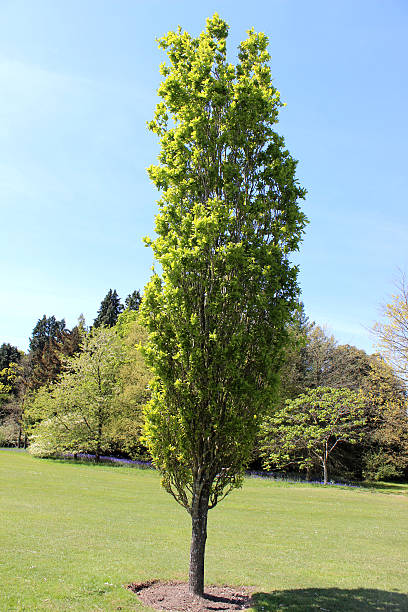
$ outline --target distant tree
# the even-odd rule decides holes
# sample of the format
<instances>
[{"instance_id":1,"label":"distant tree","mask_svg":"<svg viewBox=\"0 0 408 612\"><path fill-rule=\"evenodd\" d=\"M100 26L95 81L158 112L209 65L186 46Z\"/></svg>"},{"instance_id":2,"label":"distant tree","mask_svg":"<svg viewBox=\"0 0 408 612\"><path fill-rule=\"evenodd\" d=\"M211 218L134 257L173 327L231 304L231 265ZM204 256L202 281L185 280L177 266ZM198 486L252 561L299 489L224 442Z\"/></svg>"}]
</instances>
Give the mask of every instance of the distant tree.
<instances>
[{"instance_id":1,"label":"distant tree","mask_svg":"<svg viewBox=\"0 0 408 612\"><path fill-rule=\"evenodd\" d=\"M314 323L310 323L308 318L305 313L303 303L300 303L292 318L287 327L289 340L284 352L284 361L279 374L280 383L279 388L279 397L276 404L282 404L288 399L292 399L305 391L305 378L308 365L305 356L306 348L308 344L310 330L314 327Z\"/></svg>"},{"instance_id":2,"label":"distant tree","mask_svg":"<svg viewBox=\"0 0 408 612\"><path fill-rule=\"evenodd\" d=\"M22 354L17 347L14 346L9 343L3 343L0 347L0 371L4 369L4 368L8 368L11 363L17 363L20 361Z\"/></svg>"},{"instance_id":3,"label":"distant tree","mask_svg":"<svg viewBox=\"0 0 408 612\"><path fill-rule=\"evenodd\" d=\"M64 319L58 321L54 316L48 317L45 315L39 319L34 328L29 343L29 361L31 370L30 381L30 385L31 389L37 389L41 386L55 380L61 370L61 350L65 339L69 333Z\"/></svg>"},{"instance_id":4,"label":"distant tree","mask_svg":"<svg viewBox=\"0 0 408 612\"><path fill-rule=\"evenodd\" d=\"M288 400L283 408L264 421L264 442L262 450L265 466L268 470L273 466L285 467L292 464L306 469L317 459L322 468L324 485L328 483L328 459L340 443L354 444L361 440L364 435L363 426L366 422L364 414L364 402L361 395L348 389L337 389L321 387L310 390L293 400Z\"/></svg>"},{"instance_id":5,"label":"distant tree","mask_svg":"<svg viewBox=\"0 0 408 612\"><path fill-rule=\"evenodd\" d=\"M332 361L328 381L329 386L337 388L347 388L353 390L359 390L363 385L370 372L372 359L365 351L350 345L337 345L332 353L331 360Z\"/></svg>"},{"instance_id":6,"label":"distant tree","mask_svg":"<svg viewBox=\"0 0 408 612\"><path fill-rule=\"evenodd\" d=\"M30 384L31 389L37 389L41 386L56 380L61 371L62 363L64 357L71 356L79 350L81 342L81 330L79 326L75 326L71 331L65 327L65 319L59 321L53 316L47 318L45 314L37 323L33 330L32 336L30 340L29 362L31 367Z\"/></svg>"},{"instance_id":7,"label":"distant tree","mask_svg":"<svg viewBox=\"0 0 408 612\"><path fill-rule=\"evenodd\" d=\"M54 316L48 317L44 314L41 319L39 319L34 328L29 343L29 348L31 353L41 353L52 341L61 341L63 336L67 330L65 320L58 321Z\"/></svg>"},{"instance_id":8,"label":"distant tree","mask_svg":"<svg viewBox=\"0 0 408 612\"><path fill-rule=\"evenodd\" d=\"M93 326L97 328L102 326L109 327L113 327L116 323L119 315L123 310L123 305L121 304L119 296L115 290L110 289L105 297L102 301L96 318Z\"/></svg>"},{"instance_id":9,"label":"distant tree","mask_svg":"<svg viewBox=\"0 0 408 612\"><path fill-rule=\"evenodd\" d=\"M118 371L119 390L117 398L118 408L116 418L111 421L109 435L111 448L114 453L126 454L132 458L146 456L147 451L141 442L143 419L143 410L151 395L149 384L151 376L139 347L146 344L148 337L146 329L140 325L138 312L133 310L125 310L119 317L115 329L121 341L125 356L126 356Z\"/></svg>"},{"instance_id":10,"label":"distant tree","mask_svg":"<svg viewBox=\"0 0 408 612\"><path fill-rule=\"evenodd\" d=\"M10 446L20 446L26 443L25 426L24 411L27 398L30 393L31 385L32 368L29 356L23 354L18 364L11 364L13 380L13 392L9 394L0 412L0 420L2 421L3 439L3 444Z\"/></svg>"},{"instance_id":11,"label":"distant tree","mask_svg":"<svg viewBox=\"0 0 408 612\"><path fill-rule=\"evenodd\" d=\"M282 396L284 400L293 398L309 389L324 386L335 388L348 388L356 391L361 387L370 370L370 361L371 357L361 350L349 345L339 345L333 336L326 333L324 329L314 323L310 324L305 318L306 323L301 327L296 320L290 327L290 333L293 340L287 351L286 361L281 371L282 391Z\"/></svg>"},{"instance_id":12,"label":"distant tree","mask_svg":"<svg viewBox=\"0 0 408 612\"><path fill-rule=\"evenodd\" d=\"M125 308L128 310L132 310L136 311L140 309L139 308L141 303L141 296L139 290L135 290L125 298Z\"/></svg>"},{"instance_id":13,"label":"distant tree","mask_svg":"<svg viewBox=\"0 0 408 612\"><path fill-rule=\"evenodd\" d=\"M3 368L0 372L0 395L4 393L7 394L11 394L15 386L18 375L18 371L19 367L18 363L10 362L8 366Z\"/></svg>"},{"instance_id":14,"label":"distant tree","mask_svg":"<svg viewBox=\"0 0 408 612\"><path fill-rule=\"evenodd\" d=\"M384 320L375 324L373 331L379 342L379 347L387 362L392 366L394 370L405 383L408 384L408 288L406 280L403 276L397 288L399 292L392 297L392 301L384 307Z\"/></svg>"},{"instance_id":15,"label":"distant tree","mask_svg":"<svg viewBox=\"0 0 408 612\"><path fill-rule=\"evenodd\" d=\"M182 31L168 33L158 44L168 52L169 65L162 66L163 82L158 90L162 100L149 127L162 138L159 164L149 168L149 176L162 193L153 249L162 271L161 276L155 273L146 288L140 310L150 335L144 354L153 371L152 398L145 412L145 438L156 464L163 476L163 486L190 513L192 524L189 579L190 593L203 595L204 563L208 510L242 482L243 472L250 458L259 418L276 392L278 373L288 335L287 323L298 301L297 268L290 264L290 253L297 249L306 223L298 202L306 194L295 178L296 164L275 129L280 105L279 92L272 86L266 35L251 30L240 46L238 65L229 64L226 53L227 24L215 14L197 39Z\"/></svg>"},{"instance_id":16,"label":"distant tree","mask_svg":"<svg viewBox=\"0 0 408 612\"><path fill-rule=\"evenodd\" d=\"M52 454L58 452L87 452L94 453L98 462L102 452L109 447L109 426L117 414L118 406L117 399L119 391L118 378L118 371L124 359L123 349L114 329L103 328L95 329L84 338L81 352L70 358L66 362L67 369L58 382L48 386L43 386L36 394L27 411L27 416L34 424L31 431L30 451L34 454Z\"/></svg>"},{"instance_id":17,"label":"distant tree","mask_svg":"<svg viewBox=\"0 0 408 612\"><path fill-rule=\"evenodd\" d=\"M367 424L365 428L366 433L362 446L363 475L367 478L373 480L385 480L393 478L400 478L407 474L408 466L408 406L405 385L396 375L392 368L378 356L372 356L370 366L370 372L363 382L362 391L364 395Z\"/></svg>"},{"instance_id":18,"label":"distant tree","mask_svg":"<svg viewBox=\"0 0 408 612\"><path fill-rule=\"evenodd\" d=\"M324 329L314 323L308 331L306 345L302 353L302 365L301 374L303 378L302 383L305 389L316 388L322 386L329 386L329 379L331 379L333 364L333 354L337 346L337 343L333 335L328 335Z\"/></svg>"}]
</instances>

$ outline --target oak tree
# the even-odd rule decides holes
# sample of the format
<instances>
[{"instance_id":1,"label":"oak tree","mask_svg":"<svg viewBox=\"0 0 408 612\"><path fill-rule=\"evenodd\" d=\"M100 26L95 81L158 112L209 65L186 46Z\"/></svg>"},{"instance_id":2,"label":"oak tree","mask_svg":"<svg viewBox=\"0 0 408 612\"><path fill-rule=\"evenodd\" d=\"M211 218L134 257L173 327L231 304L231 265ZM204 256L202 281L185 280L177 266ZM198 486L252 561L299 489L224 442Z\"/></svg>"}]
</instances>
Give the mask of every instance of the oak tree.
<instances>
[{"instance_id":1,"label":"oak tree","mask_svg":"<svg viewBox=\"0 0 408 612\"><path fill-rule=\"evenodd\" d=\"M295 178L296 162L285 148L283 139L275 130L281 105L280 94L272 83L266 35L251 30L239 47L237 65L228 63L226 47L228 25L216 14L207 21L206 28L196 39L180 28L159 39L159 46L167 52L169 63L161 66L160 102L149 127L161 140L159 163L149 168L149 177L162 193L156 218L156 238L150 243L160 267L147 285L139 312L150 334L144 355L153 372L152 398L145 412L145 439L155 463L162 474L164 487L191 514L192 534L190 553L189 590L194 594L203 595L204 565L208 510L242 482L243 471L249 459L260 416L274 397L287 334L287 323L298 301L297 269L290 261L290 254L298 248L306 221L298 202L306 194Z\"/></svg>"}]
</instances>

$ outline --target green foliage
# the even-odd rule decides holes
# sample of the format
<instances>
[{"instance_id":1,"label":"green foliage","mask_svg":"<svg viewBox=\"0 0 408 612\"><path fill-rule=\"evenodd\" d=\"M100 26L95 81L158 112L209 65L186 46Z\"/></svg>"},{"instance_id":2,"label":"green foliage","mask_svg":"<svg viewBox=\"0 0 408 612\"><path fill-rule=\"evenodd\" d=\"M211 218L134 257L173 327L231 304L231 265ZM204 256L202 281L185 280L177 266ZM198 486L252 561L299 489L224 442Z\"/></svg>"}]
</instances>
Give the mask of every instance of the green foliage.
<instances>
[{"instance_id":1,"label":"green foliage","mask_svg":"<svg viewBox=\"0 0 408 612\"><path fill-rule=\"evenodd\" d=\"M58 322L54 316L48 318L44 315L37 323L33 330L32 336L30 340L29 365L30 369L29 384L30 389L35 390L56 380L61 371L63 361L66 356L71 356L79 350L81 339L82 329L80 325L74 327L71 331L66 328L64 319Z\"/></svg>"},{"instance_id":2,"label":"green foliage","mask_svg":"<svg viewBox=\"0 0 408 612\"><path fill-rule=\"evenodd\" d=\"M47 317L45 315L40 319L39 319L34 328L29 343L30 353L40 353L54 341L60 341L67 330L66 329L65 320L57 321L55 316Z\"/></svg>"},{"instance_id":3,"label":"green foliage","mask_svg":"<svg viewBox=\"0 0 408 612\"><path fill-rule=\"evenodd\" d=\"M20 368L18 363L11 362L0 371L0 395L9 395L15 390Z\"/></svg>"},{"instance_id":4,"label":"green foliage","mask_svg":"<svg viewBox=\"0 0 408 612\"><path fill-rule=\"evenodd\" d=\"M103 452L114 452L134 457L140 456L144 451L140 442L142 419L142 407L149 397L148 385L149 375L142 356L137 347L146 340L146 332L137 321L137 312L128 310L120 315L117 325L113 328L95 328L88 334L83 334L83 342L80 353L65 361L65 371L58 381L41 387L26 401L25 419L27 428L31 435L30 453L40 456L50 456L64 452L85 452L94 453L98 456Z\"/></svg>"},{"instance_id":5,"label":"green foliage","mask_svg":"<svg viewBox=\"0 0 408 612\"><path fill-rule=\"evenodd\" d=\"M408 467L408 418L407 401L405 387L401 380L396 376L392 368L378 356L372 356L369 373L362 386L365 402L365 411L367 419L366 433L363 451L363 473L366 478L377 480L404 476Z\"/></svg>"},{"instance_id":6,"label":"green foliage","mask_svg":"<svg viewBox=\"0 0 408 612\"><path fill-rule=\"evenodd\" d=\"M286 352L285 363L281 371L280 397L274 406L279 409L286 400L295 398L311 389L322 386L340 389L361 390L365 399L365 413L366 421L364 438L352 446L342 443L331 460L331 470L337 477L348 478L360 478L368 473L365 456L387 456L387 464L393 465L393 473L402 476L408 465L406 414L406 402L404 385L389 366L377 355L367 355L364 351L349 345L338 345L335 339L314 323L301 326L296 319L289 327L290 336L292 341ZM391 478L391 470L387 472Z\"/></svg>"},{"instance_id":7,"label":"green foliage","mask_svg":"<svg viewBox=\"0 0 408 612\"><path fill-rule=\"evenodd\" d=\"M109 426L117 410L118 382L118 371L125 358L121 345L114 330L100 327L84 337L82 352L66 361L66 370L57 383L39 389L26 412L27 417L37 423L32 427L30 450L31 454L43 456L68 451L93 453L98 457L108 447L109 441L108 434Z\"/></svg>"},{"instance_id":8,"label":"green foliage","mask_svg":"<svg viewBox=\"0 0 408 612\"><path fill-rule=\"evenodd\" d=\"M145 364L144 358L139 348L147 342L147 331L140 325L137 311L128 309L119 315L115 330L121 340L123 349L126 356L118 371L118 379L120 383L120 390L117 398L118 406L117 414L111 423L109 432L111 448L116 452L124 453L132 458L136 458L145 455L146 450L141 443L141 430L143 421L142 417L143 409L150 397L149 383L151 376Z\"/></svg>"},{"instance_id":9,"label":"green foliage","mask_svg":"<svg viewBox=\"0 0 408 612\"><path fill-rule=\"evenodd\" d=\"M364 414L364 401L361 394L347 389L338 389L322 387L310 390L293 400L287 401L285 405L272 416L267 419L263 426L263 437L262 451L265 467L270 470L272 466L284 467L292 464L297 465L300 469L311 468L317 459L323 469L325 484L327 480L328 458L340 443L354 444L361 440L364 434L363 427L366 422Z\"/></svg>"},{"instance_id":10,"label":"green foliage","mask_svg":"<svg viewBox=\"0 0 408 612\"><path fill-rule=\"evenodd\" d=\"M142 299L139 290L135 290L125 298L125 309L130 310L135 310L135 311L139 310L140 305Z\"/></svg>"},{"instance_id":11,"label":"green foliage","mask_svg":"<svg viewBox=\"0 0 408 612\"><path fill-rule=\"evenodd\" d=\"M192 594L203 595L207 511L242 481L242 473L250 458L260 415L276 396L278 373L288 338L287 323L298 302L297 267L290 265L289 254L298 248L306 221L297 202L306 195L295 179L296 161L290 156L275 128L281 105L280 94L272 84L266 35L250 30L239 48L237 65L227 62L226 40L229 26L215 13L197 39L180 29L161 38L158 45L167 52L169 64L160 66L164 79L158 90L161 100L149 128L160 137L159 164L148 168L150 178L162 194L156 219L156 240L147 239L163 272L154 275L146 287L140 313L150 334L144 353L154 375L151 400L145 412L145 439L155 463L163 475L163 486L193 516L189 587Z\"/></svg>"},{"instance_id":12,"label":"green foliage","mask_svg":"<svg viewBox=\"0 0 408 612\"><path fill-rule=\"evenodd\" d=\"M383 481L392 480L401 476L401 472L395 464L392 457L382 449L379 450L366 452L363 462L363 475L366 481Z\"/></svg>"},{"instance_id":13,"label":"green foliage","mask_svg":"<svg viewBox=\"0 0 408 612\"><path fill-rule=\"evenodd\" d=\"M392 296L392 301L385 306L383 314L384 316L383 320L375 324L373 330L378 339L381 352L397 374L408 384L408 287L404 275L398 285L398 293Z\"/></svg>"},{"instance_id":14,"label":"green foliage","mask_svg":"<svg viewBox=\"0 0 408 612\"><path fill-rule=\"evenodd\" d=\"M11 363L17 363L20 361L22 354L18 349L18 348L14 346L9 343L3 343L0 347L0 370L1 372L4 368L8 368Z\"/></svg>"},{"instance_id":15,"label":"green foliage","mask_svg":"<svg viewBox=\"0 0 408 612\"><path fill-rule=\"evenodd\" d=\"M162 193L156 223L157 239L149 241L162 270L162 276L155 273L146 288L141 309L142 321L150 332L149 342L143 351L155 377L152 386L152 399L146 411L145 438L156 464L162 472L164 486L190 512L205 481L210 486L210 506L215 505L218 498L240 483L243 470L249 458L259 416L275 395L277 376L287 338L286 324L297 303L297 270L288 260L289 253L298 248L305 222L297 201L306 194L295 179L296 162L284 147L284 141L274 130L281 104L279 93L272 84L266 35L251 30L240 46L237 65L228 64L226 53L227 24L215 14L197 39L182 31L170 32L159 40L159 46L168 52L169 64L160 66L164 80L159 88L160 102L148 127L160 137L161 151L158 164L147 169L151 180Z\"/></svg>"},{"instance_id":16,"label":"green foliage","mask_svg":"<svg viewBox=\"0 0 408 612\"><path fill-rule=\"evenodd\" d=\"M314 323L309 324L305 319L301 325L296 319L290 328L292 343L286 357L285 364L281 372L282 390L283 399L291 399L311 388L322 386L337 388L360 389L370 370L371 357L361 350L349 345L339 345L333 336L329 336L324 329Z\"/></svg>"},{"instance_id":17,"label":"green foliage","mask_svg":"<svg viewBox=\"0 0 408 612\"><path fill-rule=\"evenodd\" d=\"M97 316L94 321L94 327L97 328L103 326L109 327L113 327L116 323L119 315L123 310L123 306L117 293L116 290L109 289L108 293L102 301L98 312Z\"/></svg>"}]
</instances>

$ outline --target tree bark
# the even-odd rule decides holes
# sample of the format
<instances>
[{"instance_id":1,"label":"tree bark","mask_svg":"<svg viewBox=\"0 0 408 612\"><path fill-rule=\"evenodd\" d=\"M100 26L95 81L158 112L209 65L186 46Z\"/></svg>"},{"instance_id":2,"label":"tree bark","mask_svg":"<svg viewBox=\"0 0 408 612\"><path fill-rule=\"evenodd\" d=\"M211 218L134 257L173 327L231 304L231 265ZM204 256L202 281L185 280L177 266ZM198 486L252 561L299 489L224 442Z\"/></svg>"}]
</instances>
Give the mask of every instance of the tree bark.
<instances>
[{"instance_id":1,"label":"tree bark","mask_svg":"<svg viewBox=\"0 0 408 612\"><path fill-rule=\"evenodd\" d=\"M325 446L323 457L323 471L324 481L324 485L328 485L328 475L327 464L329 452L328 447L328 442L326 439Z\"/></svg>"},{"instance_id":2,"label":"tree bark","mask_svg":"<svg viewBox=\"0 0 408 612\"><path fill-rule=\"evenodd\" d=\"M327 459L324 459L323 464L324 481L324 485L326 485L328 484L328 480L327 463Z\"/></svg>"},{"instance_id":3,"label":"tree bark","mask_svg":"<svg viewBox=\"0 0 408 612\"><path fill-rule=\"evenodd\" d=\"M189 583L189 592L194 595L202 597L204 593L204 568L205 548L207 536L207 524L209 495L207 490L202 490L197 503L193 504L192 513L192 534L190 552Z\"/></svg>"}]
</instances>

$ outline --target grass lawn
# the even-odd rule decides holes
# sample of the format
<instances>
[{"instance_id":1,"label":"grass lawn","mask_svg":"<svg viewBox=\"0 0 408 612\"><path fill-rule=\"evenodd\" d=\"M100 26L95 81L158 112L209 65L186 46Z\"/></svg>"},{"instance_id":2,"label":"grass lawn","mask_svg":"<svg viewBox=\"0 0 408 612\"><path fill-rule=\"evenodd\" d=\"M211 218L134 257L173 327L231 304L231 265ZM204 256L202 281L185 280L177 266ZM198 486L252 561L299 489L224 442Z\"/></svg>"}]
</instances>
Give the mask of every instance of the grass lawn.
<instances>
[{"instance_id":1,"label":"grass lawn","mask_svg":"<svg viewBox=\"0 0 408 612\"><path fill-rule=\"evenodd\" d=\"M0 533L0 611L70 610L79 611L147 610L121 585L151 578L187 580L190 529L189 516L159 486L159 477L154 471L67 463L36 459L23 452L0 451L0 496L1 510ZM369 610L399 612L408 611L408 495L368 490L279 483L257 479L247 479L242 490L233 493L210 513L206 561L206 583L255 586L255 611L341 611L348 612Z\"/></svg>"}]
</instances>

